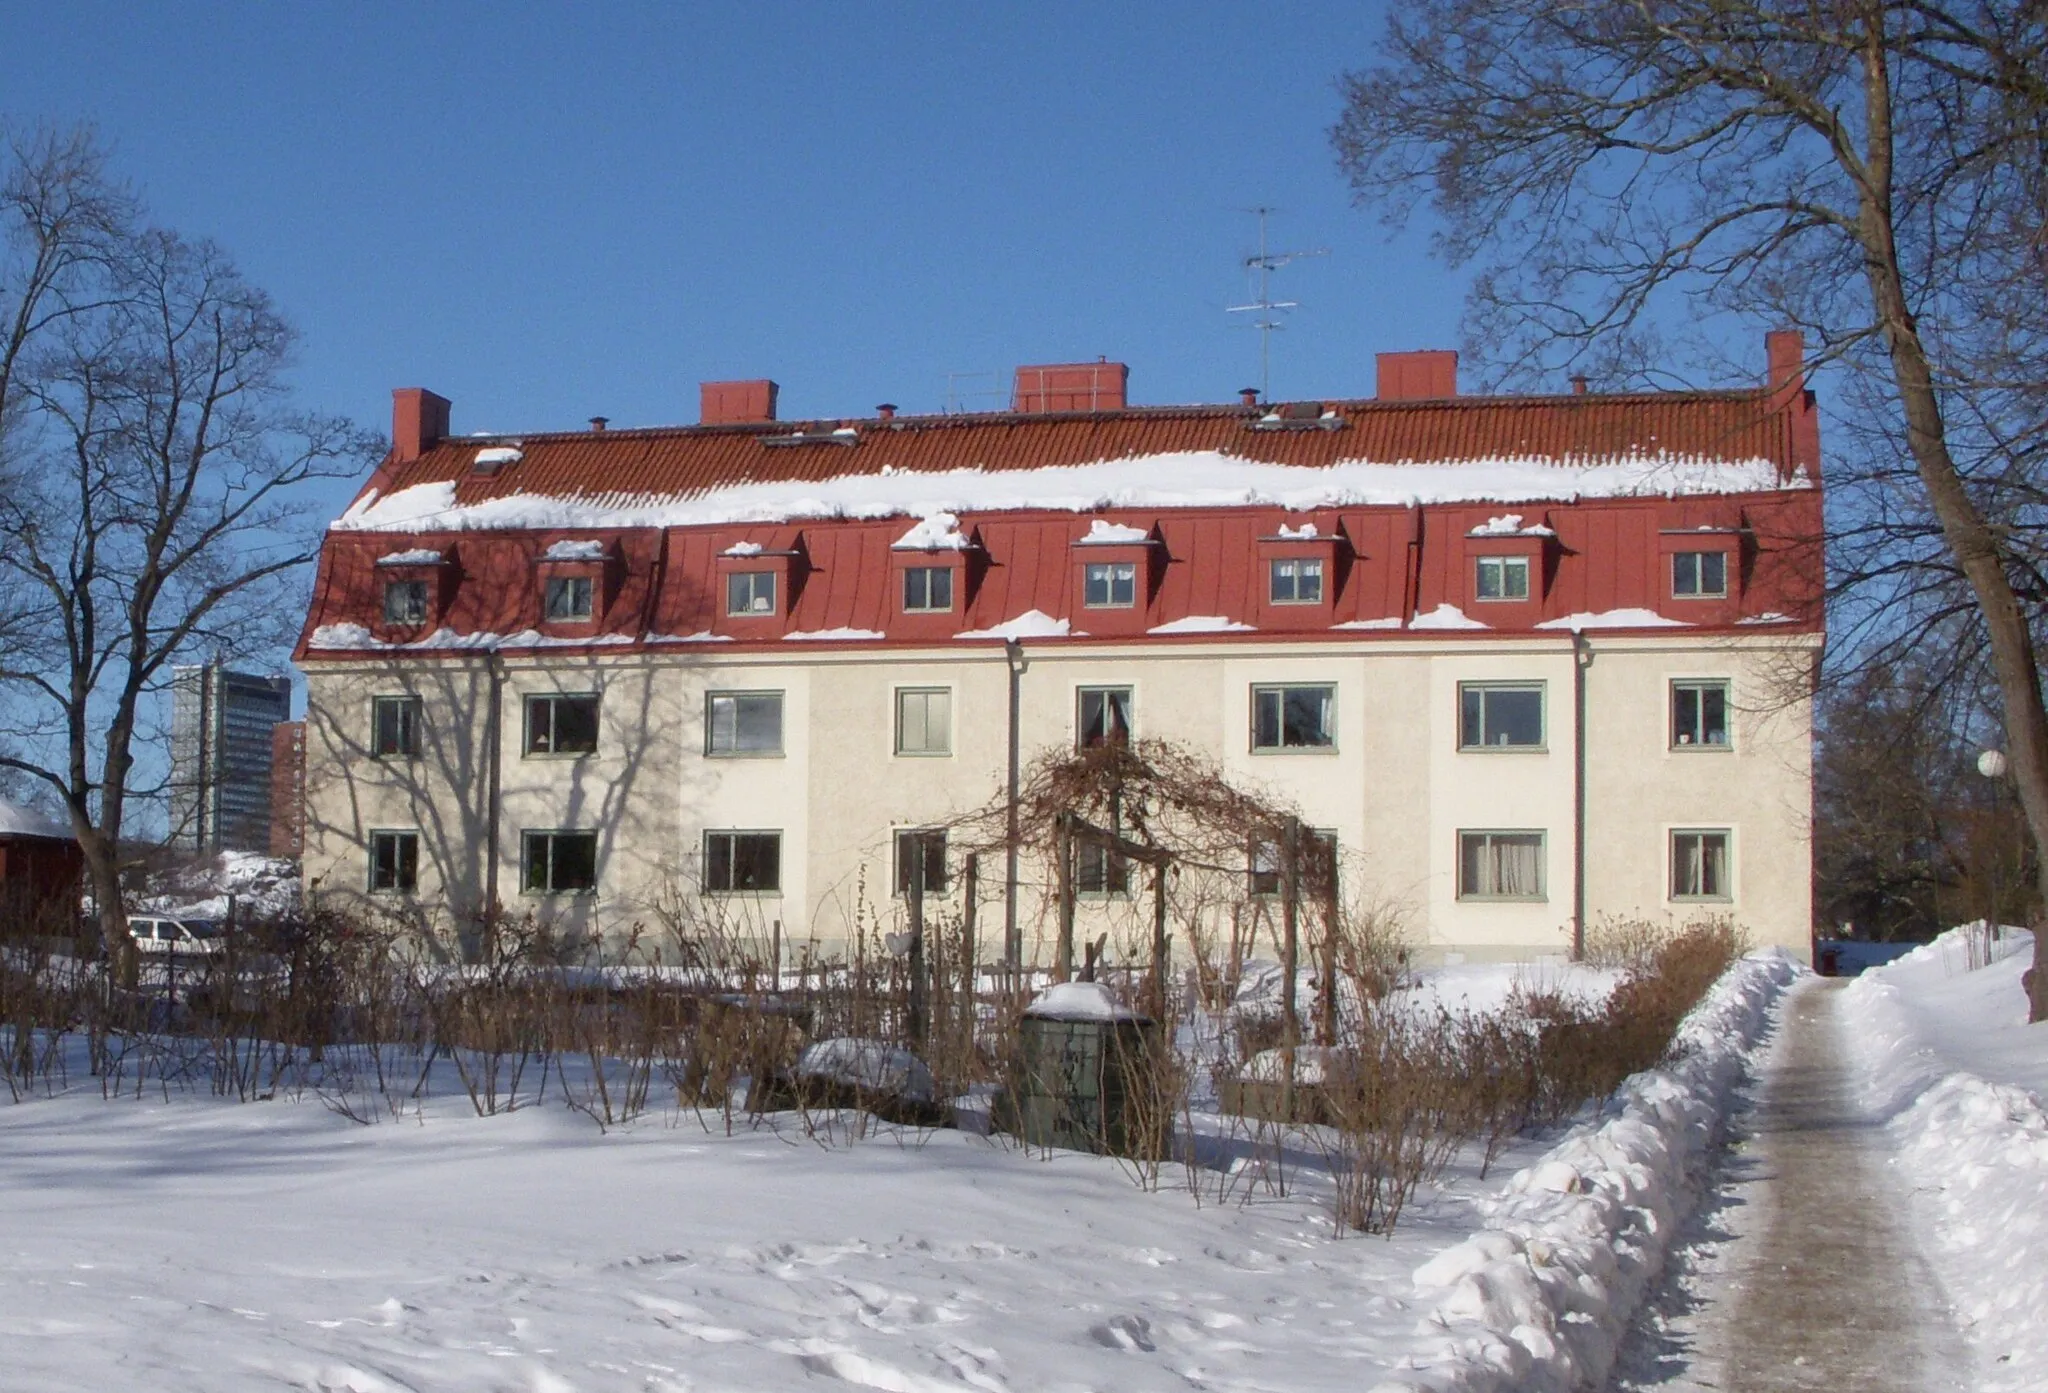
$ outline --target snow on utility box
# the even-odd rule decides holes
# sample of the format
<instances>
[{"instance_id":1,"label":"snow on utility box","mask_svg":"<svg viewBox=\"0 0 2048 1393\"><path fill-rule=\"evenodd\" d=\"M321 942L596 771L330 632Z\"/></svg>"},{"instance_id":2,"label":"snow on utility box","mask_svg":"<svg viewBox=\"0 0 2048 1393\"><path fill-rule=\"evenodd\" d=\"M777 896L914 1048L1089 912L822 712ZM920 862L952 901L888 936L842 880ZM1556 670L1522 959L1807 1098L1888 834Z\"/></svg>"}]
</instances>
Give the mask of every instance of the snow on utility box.
<instances>
[{"instance_id":1,"label":"snow on utility box","mask_svg":"<svg viewBox=\"0 0 2048 1393\"><path fill-rule=\"evenodd\" d=\"M1167 1129L1154 1022L1120 1004L1099 982L1056 983L1028 1006L1020 1023L1014 1093L1005 1100L1003 1126L1028 1144L1129 1157L1157 1157L1162 1153Z\"/></svg>"}]
</instances>

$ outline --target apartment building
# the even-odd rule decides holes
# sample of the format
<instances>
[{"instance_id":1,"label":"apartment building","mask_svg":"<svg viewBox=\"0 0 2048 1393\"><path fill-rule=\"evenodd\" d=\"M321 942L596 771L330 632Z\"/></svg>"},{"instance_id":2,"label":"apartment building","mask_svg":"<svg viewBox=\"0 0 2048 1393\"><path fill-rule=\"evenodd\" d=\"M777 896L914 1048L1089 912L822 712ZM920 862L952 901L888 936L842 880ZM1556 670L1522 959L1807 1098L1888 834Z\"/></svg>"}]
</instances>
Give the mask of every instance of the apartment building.
<instances>
[{"instance_id":1,"label":"apartment building","mask_svg":"<svg viewBox=\"0 0 2048 1393\"><path fill-rule=\"evenodd\" d=\"M1132 407L1120 363L1021 368L1010 412L778 421L774 382L704 383L697 426L453 436L449 402L419 388L394 393L393 452L329 531L297 660L306 674L305 869L319 896L411 914L456 934L491 908L619 937L636 925L731 923L831 957L859 924L901 917L899 889L914 872L942 903L965 893L940 828L1004 796L1013 762L1091 742L1163 736L1207 751L1233 779L1291 802L1340 847L1344 895L1397 912L1425 958L1546 957L1604 918L1735 916L1759 939L1805 951L1810 936L1810 674L1823 640L1818 425L1796 334L1771 334L1762 385L1719 392L1460 397L1452 353L1381 354L1376 395L1345 401ZM1015 882L985 866L976 893L984 917L1014 897L1031 958L1049 952L1048 869L1025 859ZM1113 856L1072 867L1086 913L1111 923L1139 886ZM1246 882L1255 894L1272 874L1247 847Z\"/></svg>"}]
</instances>

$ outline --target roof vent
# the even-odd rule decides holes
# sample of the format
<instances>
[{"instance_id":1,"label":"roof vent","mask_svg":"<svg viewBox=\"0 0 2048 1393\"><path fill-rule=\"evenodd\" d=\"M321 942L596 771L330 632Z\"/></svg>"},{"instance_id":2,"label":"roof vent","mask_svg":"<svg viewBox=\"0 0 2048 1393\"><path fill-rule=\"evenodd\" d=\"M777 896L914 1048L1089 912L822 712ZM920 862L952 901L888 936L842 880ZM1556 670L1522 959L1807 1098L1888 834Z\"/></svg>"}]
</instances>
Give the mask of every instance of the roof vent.
<instances>
[{"instance_id":1,"label":"roof vent","mask_svg":"<svg viewBox=\"0 0 2048 1393\"><path fill-rule=\"evenodd\" d=\"M1278 405L1247 424L1250 429L1263 432L1286 431L1331 431L1343 429L1347 423L1334 409L1329 409L1319 402L1299 402Z\"/></svg>"},{"instance_id":2,"label":"roof vent","mask_svg":"<svg viewBox=\"0 0 2048 1393\"><path fill-rule=\"evenodd\" d=\"M601 433L608 429L609 418L600 415L591 417L588 421L592 433Z\"/></svg>"},{"instance_id":3,"label":"roof vent","mask_svg":"<svg viewBox=\"0 0 2048 1393\"><path fill-rule=\"evenodd\" d=\"M1019 413L1033 414L1073 411L1119 411L1126 408L1129 368L1124 364L1100 359L1093 363L1033 365L1016 368L1012 410Z\"/></svg>"},{"instance_id":4,"label":"roof vent","mask_svg":"<svg viewBox=\"0 0 2048 1393\"><path fill-rule=\"evenodd\" d=\"M705 425L746 424L776 420L776 401L780 386L771 379L746 380L700 383L700 422Z\"/></svg>"}]
</instances>

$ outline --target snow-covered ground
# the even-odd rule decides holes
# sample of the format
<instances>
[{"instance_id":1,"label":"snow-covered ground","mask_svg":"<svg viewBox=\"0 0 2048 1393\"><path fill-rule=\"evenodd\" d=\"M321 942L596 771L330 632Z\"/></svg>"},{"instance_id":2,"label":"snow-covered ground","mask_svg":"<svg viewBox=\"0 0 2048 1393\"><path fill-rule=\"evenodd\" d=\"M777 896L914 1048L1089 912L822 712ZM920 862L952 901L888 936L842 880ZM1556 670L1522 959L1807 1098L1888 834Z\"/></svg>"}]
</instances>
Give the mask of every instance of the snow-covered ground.
<instances>
[{"instance_id":1,"label":"snow-covered ground","mask_svg":"<svg viewBox=\"0 0 2048 1393\"><path fill-rule=\"evenodd\" d=\"M1669 1224L1674 1168L1719 1101L1715 1091L1778 968L1749 969L1695 1013L1688 1062L1632 1080L1606 1112L1563 1141L1525 1142L1498 1163L1514 1180L1479 1184L1467 1159L1408 1211L1392 1240L1334 1234L1326 1184L1311 1154L1257 1162L1249 1138L1214 1139L1195 1194L1177 1165L1146 1191L1125 1163L1066 1152L1047 1157L974 1135L891 1130L823 1146L796 1124L727 1133L673 1108L603 1131L559 1101L480 1118L445 1074L416 1114L363 1127L313 1099L235 1105L194 1093L107 1102L76 1067L70 1091L0 1109L0 1389L768 1389L846 1386L892 1390L1155 1388L1353 1390L1387 1382L1440 1387L1468 1357L1483 1363L1548 1340L1577 1351L1587 1264L1610 1280L1603 1332L1655 1266L1646 1230ZM1623 1255L1603 1266L1586 1254L1618 1240Z\"/></svg>"},{"instance_id":2,"label":"snow-covered ground","mask_svg":"<svg viewBox=\"0 0 2048 1393\"><path fill-rule=\"evenodd\" d=\"M1887 1123L1896 1151L1894 1165L1916 1229L1961 1317L1980 1363L1972 1386L1987 1393L2048 1388L2048 1332L2039 1319L2048 1302L2048 1071L2048 1024L2028 1026L2020 977L2032 961L2032 936L2015 929L1993 951L1993 961L1972 971L1967 930L1954 930L1895 963L1866 973L1847 988L1853 1045L1870 1105Z\"/></svg>"}]
</instances>

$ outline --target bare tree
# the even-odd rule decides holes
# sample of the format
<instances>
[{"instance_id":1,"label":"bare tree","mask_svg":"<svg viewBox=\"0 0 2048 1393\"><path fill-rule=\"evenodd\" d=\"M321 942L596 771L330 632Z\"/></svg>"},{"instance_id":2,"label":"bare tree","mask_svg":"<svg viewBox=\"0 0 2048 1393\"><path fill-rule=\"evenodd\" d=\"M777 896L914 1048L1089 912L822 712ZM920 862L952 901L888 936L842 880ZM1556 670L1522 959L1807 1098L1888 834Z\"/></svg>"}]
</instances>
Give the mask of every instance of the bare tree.
<instances>
[{"instance_id":1,"label":"bare tree","mask_svg":"<svg viewBox=\"0 0 2048 1393\"><path fill-rule=\"evenodd\" d=\"M1939 539L1939 556L1889 550L1898 535L1881 532L1876 575L1916 586L1931 562L1936 597L1945 571L1964 587L1996 678L2015 783L2036 847L2048 846L2048 725L2036 663L2037 575L2003 507L2037 460L2048 415L2048 322L2038 313L2048 276L2042 230L2048 184L2048 6L1987 0L1628 0L1418 0L1391 19L1382 62L1347 76L1334 145L1358 196L1397 218L1426 196L1444 219L1443 252L1479 264L1471 327L1512 368L1529 372L1568 359L1640 375L1661 327L1718 315L1768 315L1807 327L1825 360L1853 370L1910 467L1911 497L1885 501L1902 534ZM2038 934L2031 1018L2048 1018L2048 933Z\"/></svg>"},{"instance_id":2,"label":"bare tree","mask_svg":"<svg viewBox=\"0 0 2048 1393\"><path fill-rule=\"evenodd\" d=\"M284 383L294 334L262 292L246 283L220 248L142 224L134 200L107 175L103 153L91 134L41 131L7 142L0 180L0 353L0 591L0 766L39 784L63 806L83 853L104 937L118 945L126 932L119 885L121 839L139 789L138 751L148 704L181 654L246 651L290 632L290 583L318 544L299 486L321 478L354 476L374 459L376 442L346 422L293 410Z\"/></svg>"}]
</instances>

